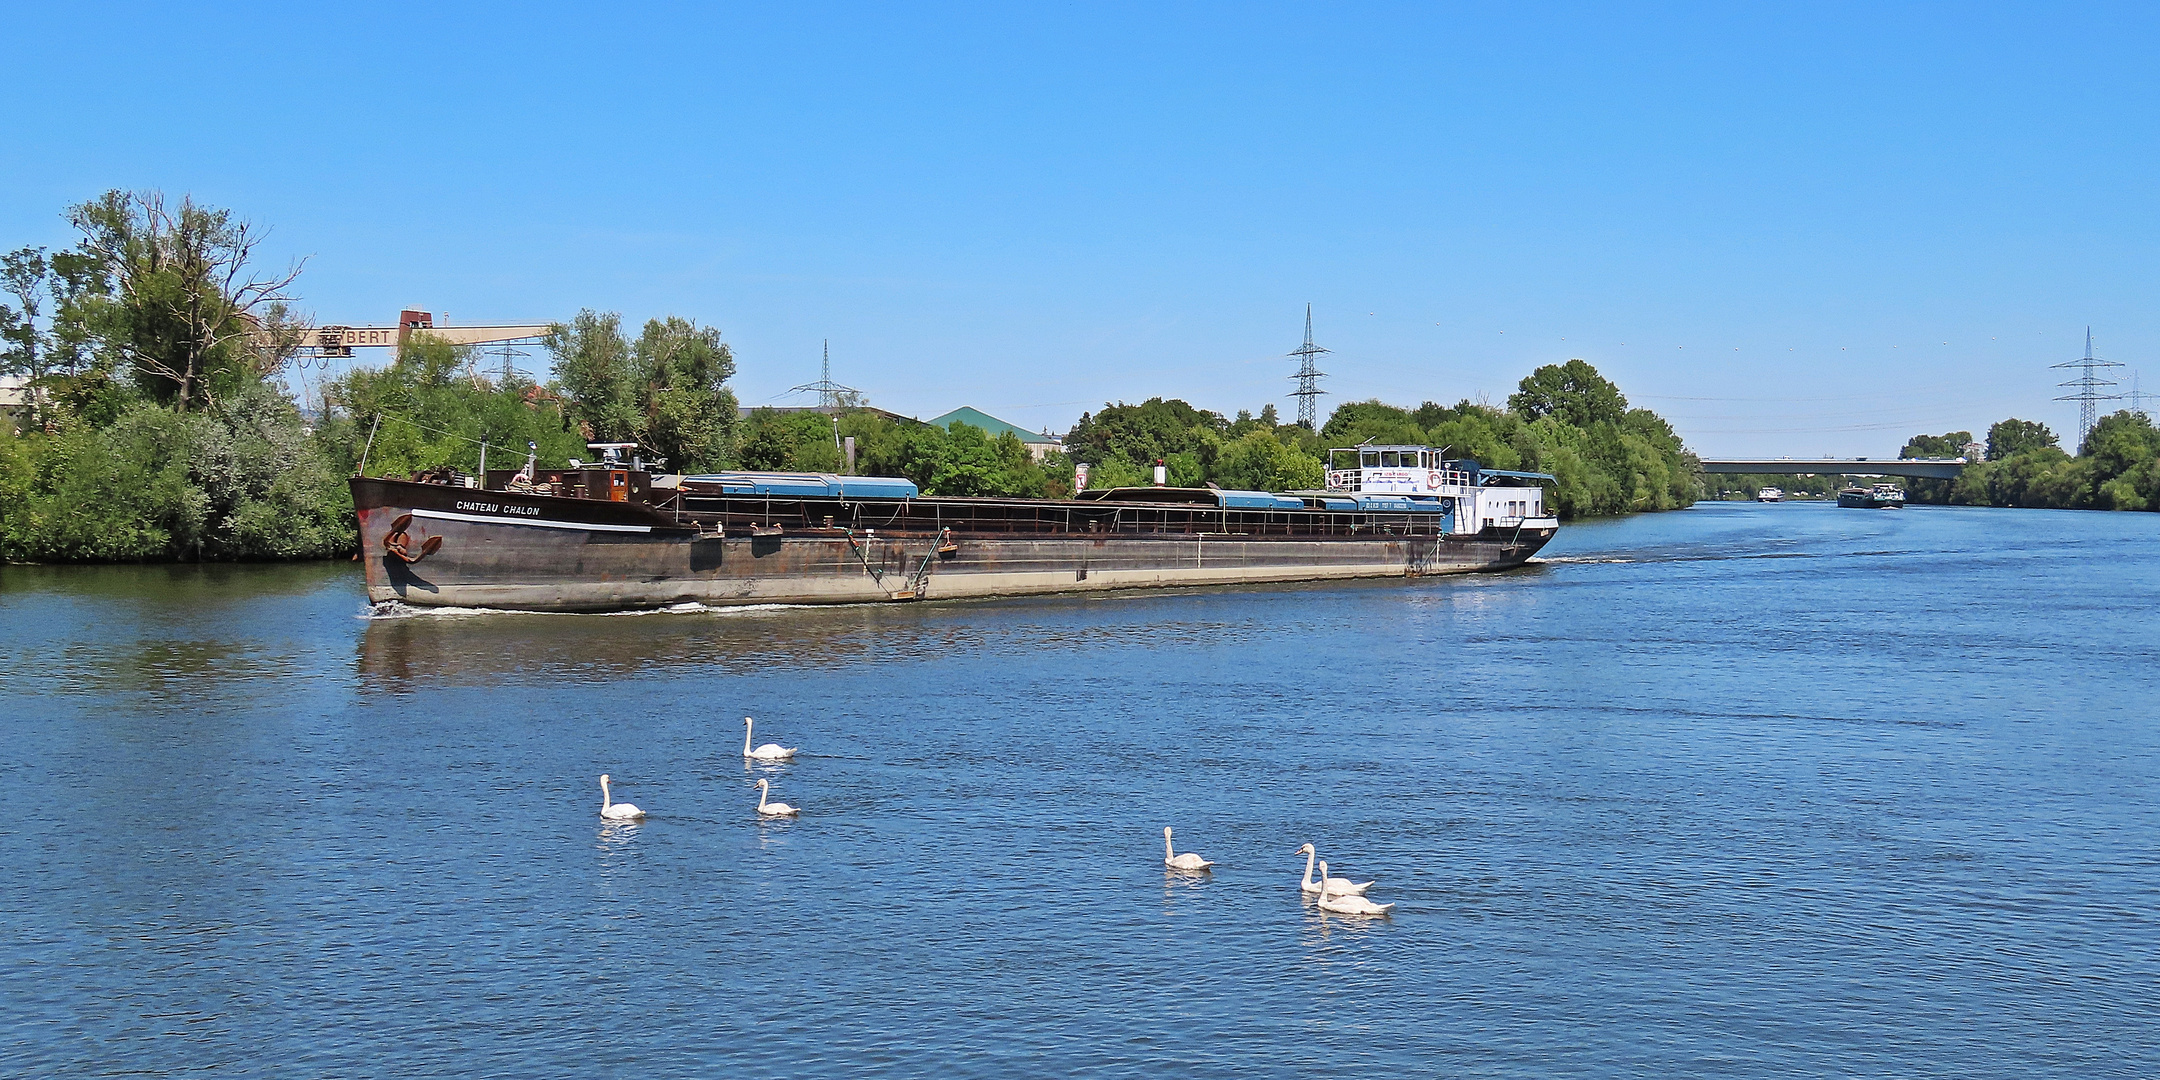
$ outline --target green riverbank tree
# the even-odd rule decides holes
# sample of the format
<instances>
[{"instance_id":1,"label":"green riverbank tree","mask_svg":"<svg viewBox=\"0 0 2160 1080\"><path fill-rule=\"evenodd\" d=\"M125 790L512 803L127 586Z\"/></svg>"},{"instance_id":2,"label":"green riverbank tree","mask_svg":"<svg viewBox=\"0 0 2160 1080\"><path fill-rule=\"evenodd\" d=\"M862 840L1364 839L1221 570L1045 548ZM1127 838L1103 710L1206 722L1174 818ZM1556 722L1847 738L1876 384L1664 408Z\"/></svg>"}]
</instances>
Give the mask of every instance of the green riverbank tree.
<instances>
[{"instance_id":1,"label":"green riverbank tree","mask_svg":"<svg viewBox=\"0 0 2160 1080\"><path fill-rule=\"evenodd\" d=\"M2100 510L2160 510L2160 431L2144 413L2124 410L2099 419L2075 457L2062 449L2055 434L2042 423L2007 418L1989 428L1985 459L1968 465L1955 481L1916 481L1907 487L1910 501L1961 505ZM1907 444L1905 456L1936 456L1923 452L1939 446L1941 440L1967 436L1961 432L1943 436L1917 436Z\"/></svg>"},{"instance_id":2,"label":"green riverbank tree","mask_svg":"<svg viewBox=\"0 0 2160 1080\"><path fill-rule=\"evenodd\" d=\"M570 323L554 325L546 340L568 416L597 442L638 442L671 468L689 473L720 468L733 458L739 437L737 400L726 384L735 372L735 359L717 330L677 317L649 320L634 343L625 336L618 314L583 311Z\"/></svg>"}]
</instances>

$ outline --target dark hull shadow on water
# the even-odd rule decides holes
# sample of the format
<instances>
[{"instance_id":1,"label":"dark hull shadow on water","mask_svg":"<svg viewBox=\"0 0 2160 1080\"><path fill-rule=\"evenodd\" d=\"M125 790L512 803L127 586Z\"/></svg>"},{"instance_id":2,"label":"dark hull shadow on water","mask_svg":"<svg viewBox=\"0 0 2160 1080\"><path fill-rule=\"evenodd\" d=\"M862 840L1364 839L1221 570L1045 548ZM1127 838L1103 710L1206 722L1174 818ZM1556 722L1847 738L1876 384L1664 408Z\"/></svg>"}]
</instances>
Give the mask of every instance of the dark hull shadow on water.
<instances>
[{"instance_id":1,"label":"dark hull shadow on water","mask_svg":"<svg viewBox=\"0 0 2160 1080\"><path fill-rule=\"evenodd\" d=\"M781 665L824 666L922 660L957 652L1018 646L1031 640L1035 648L1072 648L1080 643L1062 638L1042 639L1044 626L1088 624L1097 644L1140 635L1168 648L1226 628L1222 623L1193 616L1202 610L1217 614L1253 603L1308 602L1322 606L1384 590L1420 594L1537 579L1545 568L1532 564L1506 571L1441 577L1243 586L1210 589L1124 590L1099 594L874 605L703 607L588 614L552 614L397 607L371 613L361 634L357 668L369 687L398 690L429 679L488 683L532 676L590 680L688 664L735 670ZM1116 611L1137 621L1125 626L1094 626L1101 611Z\"/></svg>"}]
</instances>

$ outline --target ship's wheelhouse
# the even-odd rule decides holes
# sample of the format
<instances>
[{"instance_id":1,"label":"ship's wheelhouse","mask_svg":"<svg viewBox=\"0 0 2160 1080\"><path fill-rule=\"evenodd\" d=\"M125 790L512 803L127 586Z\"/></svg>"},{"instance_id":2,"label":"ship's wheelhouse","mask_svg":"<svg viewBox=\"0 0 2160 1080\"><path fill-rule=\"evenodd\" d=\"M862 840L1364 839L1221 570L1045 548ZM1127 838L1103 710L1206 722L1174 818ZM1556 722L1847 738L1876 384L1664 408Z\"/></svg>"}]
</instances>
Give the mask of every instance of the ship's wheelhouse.
<instances>
[{"instance_id":1,"label":"ship's wheelhouse","mask_svg":"<svg viewBox=\"0 0 2160 1080\"><path fill-rule=\"evenodd\" d=\"M1447 458L1442 450L1413 445L1364 445L1330 450L1327 483L1329 492L1355 496L1361 504L1389 500L1401 501L1414 508L1432 509L1448 515L1450 534L1475 534L1492 528L1518 530L1528 524L1542 528L1550 519L1541 484L1554 482L1549 474L1483 468L1477 460Z\"/></svg>"},{"instance_id":2,"label":"ship's wheelhouse","mask_svg":"<svg viewBox=\"0 0 2160 1080\"><path fill-rule=\"evenodd\" d=\"M1475 462L1449 460L1431 447L1404 445L1369 445L1330 450L1326 480L1328 491L1355 494L1380 494L1432 497L1462 495L1475 486Z\"/></svg>"}]
</instances>

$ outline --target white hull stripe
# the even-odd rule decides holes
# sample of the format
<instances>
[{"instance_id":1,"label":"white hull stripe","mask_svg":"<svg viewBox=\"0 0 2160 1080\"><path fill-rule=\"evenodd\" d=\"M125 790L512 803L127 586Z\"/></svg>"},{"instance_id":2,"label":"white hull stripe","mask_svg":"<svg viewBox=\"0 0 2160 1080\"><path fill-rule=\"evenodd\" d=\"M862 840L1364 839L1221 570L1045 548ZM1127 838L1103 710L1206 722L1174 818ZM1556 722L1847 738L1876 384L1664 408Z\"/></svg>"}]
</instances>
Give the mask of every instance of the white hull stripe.
<instances>
[{"instance_id":1,"label":"white hull stripe","mask_svg":"<svg viewBox=\"0 0 2160 1080\"><path fill-rule=\"evenodd\" d=\"M631 533L651 533L651 526L564 522L485 515L477 515L415 508L411 513L417 518L442 519L477 523L589 531Z\"/></svg>"}]
</instances>

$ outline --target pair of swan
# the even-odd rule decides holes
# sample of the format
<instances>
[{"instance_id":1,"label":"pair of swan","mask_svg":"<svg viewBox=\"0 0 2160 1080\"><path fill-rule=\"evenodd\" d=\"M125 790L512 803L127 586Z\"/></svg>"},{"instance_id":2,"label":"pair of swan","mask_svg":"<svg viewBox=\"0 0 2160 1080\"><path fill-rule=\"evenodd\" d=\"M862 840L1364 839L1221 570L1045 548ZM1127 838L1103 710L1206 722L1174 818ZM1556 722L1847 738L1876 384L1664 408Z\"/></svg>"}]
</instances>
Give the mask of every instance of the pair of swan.
<instances>
[{"instance_id":1,"label":"pair of swan","mask_svg":"<svg viewBox=\"0 0 2160 1080\"><path fill-rule=\"evenodd\" d=\"M610 821L633 821L645 818L647 813L630 803L614 803L611 798L610 786L611 776L602 773L600 779L603 795L601 818ZM757 784L760 790L760 799L755 811L762 817L792 817L799 814L799 809L784 803L768 801L769 781L761 778Z\"/></svg>"},{"instance_id":2,"label":"pair of swan","mask_svg":"<svg viewBox=\"0 0 2160 1080\"><path fill-rule=\"evenodd\" d=\"M783 761L791 759L797 752L797 748L787 748L771 742L752 748L753 717L745 716L745 738L743 755L746 760L757 761ZM762 817L792 817L799 815L799 809L782 802L769 802L769 780L761 779L756 783L760 790L760 799L755 811Z\"/></svg>"},{"instance_id":3,"label":"pair of swan","mask_svg":"<svg viewBox=\"0 0 2160 1080\"><path fill-rule=\"evenodd\" d=\"M1322 879L1317 905L1323 911L1348 915L1387 915L1396 904L1377 904L1356 893L1337 895L1333 890L1333 882L1340 880L1328 877L1328 864L1324 861L1319 863Z\"/></svg>"},{"instance_id":4,"label":"pair of swan","mask_svg":"<svg viewBox=\"0 0 2160 1080\"><path fill-rule=\"evenodd\" d=\"M1308 842L1296 852L1307 855L1307 863L1301 883L1301 892L1317 895L1317 906L1324 911L1348 915L1387 915L1395 903L1377 904L1367 899L1364 894L1375 882L1356 883L1344 878L1330 876L1329 865L1324 861L1319 862L1320 879L1316 882L1312 876L1317 850Z\"/></svg>"},{"instance_id":5,"label":"pair of swan","mask_svg":"<svg viewBox=\"0 0 2160 1080\"><path fill-rule=\"evenodd\" d=\"M1332 882L1338 880L1328 877L1328 864L1323 861L1320 865L1320 909L1324 912L1334 912L1339 916L1384 916L1395 909L1394 903L1373 903L1355 892L1338 897Z\"/></svg>"}]
</instances>

